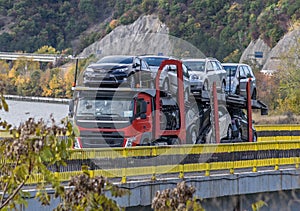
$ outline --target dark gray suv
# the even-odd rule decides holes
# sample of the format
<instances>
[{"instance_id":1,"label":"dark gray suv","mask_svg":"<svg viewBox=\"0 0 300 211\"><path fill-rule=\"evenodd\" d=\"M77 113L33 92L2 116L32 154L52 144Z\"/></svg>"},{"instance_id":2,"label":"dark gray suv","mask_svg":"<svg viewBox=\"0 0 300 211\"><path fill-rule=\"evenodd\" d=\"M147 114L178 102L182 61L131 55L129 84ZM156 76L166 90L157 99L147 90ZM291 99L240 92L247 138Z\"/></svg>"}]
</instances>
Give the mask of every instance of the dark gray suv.
<instances>
[{"instance_id":1,"label":"dark gray suv","mask_svg":"<svg viewBox=\"0 0 300 211\"><path fill-rule=\"evenodd\" d=\"M147 63L143 60L135 56L115 55L117 56L108 56L104 57L95 63L88 66L83 73L83 84L86 86L119 86L123 84L132 88L136 87L138 85L142 85L142 82L148 84L154 82L151 75L151 71Z\"/></svg>"}]
</instances>

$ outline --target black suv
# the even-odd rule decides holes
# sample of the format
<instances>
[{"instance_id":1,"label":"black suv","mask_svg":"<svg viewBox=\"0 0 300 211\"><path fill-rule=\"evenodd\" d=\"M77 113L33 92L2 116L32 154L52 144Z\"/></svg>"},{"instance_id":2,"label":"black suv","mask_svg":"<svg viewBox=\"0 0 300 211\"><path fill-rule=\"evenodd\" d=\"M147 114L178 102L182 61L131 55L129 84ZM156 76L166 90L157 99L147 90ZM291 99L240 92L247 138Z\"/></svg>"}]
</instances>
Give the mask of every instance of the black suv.
<instances>
[{"instance_id":1,"label":"black suv","mask_svg":"<svg viewBox=\"0 0 300 211\"><path fill-rule=\"evenodd\" d=\"M108 56L104 57L95 63L88 66L83 73L83 83L85 86L110 87L117 87L121 85L128 86L134 88L139 85L140 86L154 84L151 76L151 72L149 67L145 61L135 56L121 56Z\"/></svg>"}]
</instances>

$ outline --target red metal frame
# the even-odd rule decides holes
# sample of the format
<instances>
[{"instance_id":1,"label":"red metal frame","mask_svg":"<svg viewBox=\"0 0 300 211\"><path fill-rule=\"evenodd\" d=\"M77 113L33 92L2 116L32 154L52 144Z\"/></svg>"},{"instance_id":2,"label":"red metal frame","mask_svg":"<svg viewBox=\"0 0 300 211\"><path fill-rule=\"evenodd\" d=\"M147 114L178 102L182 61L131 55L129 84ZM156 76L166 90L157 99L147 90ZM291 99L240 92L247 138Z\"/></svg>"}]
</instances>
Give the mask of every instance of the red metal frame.
<instances>
[{"instance_id":1,"label":"red metal frame","mask_svg":"<svg viewBox=\"0 0 300 211\"><path fill-rule=\"evenodd\" d=\"M247 84L246 90L247 94L247 108L248 124L248 138L249 142L252 142L253 140L252 122L252 109L251 96L251 92L250 88L251 78L249 78Z\"/></svg>"},{"instance_id":2,"label":"red metal frame","mask_svg":"<svg viewBox=\"0 0 300 211\"><path fill-rule=\"evenodd\" d=\"M154 131L154 135L155 139L159 139L162 136L171 136L176 135L180 140L180 144L185 144L186 142L185 113L184 98L184 94L183 77L182 62L178 60L166 60L161 63L156 76L155 86L156 88L156 95L155 104L156 106L154 122L155 124ZM177 84L178 86L177 97L180 113L180 126L178 130L161 130L160 125L160 96L159 81L161 73L163 69L166 65L176 65L177 69Z\"/></svg>"}]
</instances>

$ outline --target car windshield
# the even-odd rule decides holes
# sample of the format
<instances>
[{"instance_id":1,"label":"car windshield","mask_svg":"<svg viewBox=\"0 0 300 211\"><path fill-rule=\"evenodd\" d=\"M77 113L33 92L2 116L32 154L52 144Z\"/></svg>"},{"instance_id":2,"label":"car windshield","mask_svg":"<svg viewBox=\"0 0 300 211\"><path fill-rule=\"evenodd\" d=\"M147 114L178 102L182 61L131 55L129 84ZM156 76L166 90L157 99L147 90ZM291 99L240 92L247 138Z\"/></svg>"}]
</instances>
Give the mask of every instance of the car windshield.
<instances>
[{"instance_id":1,"label":"car windshield","mask_svg":"<svg viewBox=\"0 0 300 211\"><path fill-rule=\"evenodd\" d=\"M125 64L129 64L133 63L133 57L119 57L115 56L117 57L104 57L98 61L96 62L99 63L116 63Z\"/></svg>"},{"instance_id":2,"label":"car windshield","mask_svg":"<svg viewBox=\"0 0 300 211\"><path fill-rule=\"evenodd\" d=\"M142 57L144 61L145 60L149 66L161 66L159 65L163 62L162 61L169 59L166 57L167 58L153 57Z\"/></svg>"},{"instance_id":3,"label":"car windshield","mask_svg":"<svg viewBox=\"0 0 300 211\"><path fill-rule=\"evenodd\" d=\"M120 98L114 99L110 99L80 98L78 102L77 112L77 116L84 116L105 117L114 117L131 118L133 115L133 101L129 99L124 99Z\"/></svg>"},{"instance_id":4,"label":"car windshield","mask_svg":"<svg viewBox=\"0 0 300 211\"><path fill-rule=\"evenodd\" d=\"M193 71L197 71L204 72L205 70L205 62L203 61L184 61L183 63L186 65L189 70Z\"/></svg>"},{"instance_id":5,"label":"car windshield","mask_svg":"<svg viewBox=\"0 0 300 211\"><path fill-rule=\"evenodd\" d=\"M235 76L237 70L237 66L224 66L226 65L223 66L226 71L228 77L229 76Z\"/></svg>"}]
</instances>

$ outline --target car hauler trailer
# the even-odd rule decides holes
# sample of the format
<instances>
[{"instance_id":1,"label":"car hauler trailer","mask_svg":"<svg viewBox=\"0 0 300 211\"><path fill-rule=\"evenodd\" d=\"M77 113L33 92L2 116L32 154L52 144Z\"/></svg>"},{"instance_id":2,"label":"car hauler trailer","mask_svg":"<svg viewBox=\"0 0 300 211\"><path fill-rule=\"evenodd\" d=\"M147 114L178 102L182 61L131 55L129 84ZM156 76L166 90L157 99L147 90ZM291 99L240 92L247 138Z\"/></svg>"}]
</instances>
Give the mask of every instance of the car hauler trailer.
<instances>
[{"instance_id":1,"label":"car hauler trailer","mask_svg":"<svg viewBox=\"0 0 300 211\"><path fill-rule=\"evenodd\" d=\"M157 74L157 79L165 65L177 65L178 92L176 97L164 91L158 89L144 88L128 88L124 87L114 88L90 87L78 86L74 87L74 94L71 109L71 114L78 135L76 139L75 148L81 148L116 147L126 147L140 145L166 145L191 143L195 143L198 138L200 125L204 127L209 121L202 121L204 116L209 117L209 107L203 106L200 102L187 105L184 100L183 86L183 82L182 63L177 60L167 60L162 63ZM195 118L195 115L186 115L190 109L200 109L195 112L199 118ZM159 87L159 81L156 79L156 87ZM187 136L193 137L192 141Z\"/></svg>"},{"instance_id":2,"label":"car hauler trailer","mask_svg":"<svg viewBox=\"0 0 300 211\"><path fill-rule=\"evenodd\" d=\"M112 88L75 86L73 98L71 102L70 111L77 134L75 148L123 147L127 147L141 145L157 145L190 144L205 143L211 127L211 110L218 109L218 105L210 103L208 92L203 92L191 103L184 101L182 63L177 60L165 60L161 65L157 74L155 87L159 87L159 76L164 66L169 65L177 65L177 73L178 87L177 96L173 96L165 91L151 88L128 88L124 87ZM251 106L245 97L230 95L226 95L225 102L227 107L235 107L243 109L251 108L261 109L263 114L267 112L267 108L262 102L255 100L251 100Z\"/></svg>"}]
</instances>

